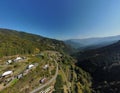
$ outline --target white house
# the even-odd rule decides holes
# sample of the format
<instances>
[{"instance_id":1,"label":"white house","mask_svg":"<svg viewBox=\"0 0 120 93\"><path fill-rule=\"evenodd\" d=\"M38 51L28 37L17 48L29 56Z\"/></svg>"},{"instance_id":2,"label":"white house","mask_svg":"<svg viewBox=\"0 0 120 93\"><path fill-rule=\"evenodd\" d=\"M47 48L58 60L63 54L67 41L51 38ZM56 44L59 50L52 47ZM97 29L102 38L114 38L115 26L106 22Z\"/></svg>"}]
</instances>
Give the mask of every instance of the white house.
<instances>
[{"instance_id":1,"label":"white house","mask_svg":"<svg viewBox=\"0 0 120 93\"><path fill-rule=\"evenodd\" d=\"M21 57L17 57L16 60L22 60L22 58Z\"/></svg>"},{"instance_id":2,"label":"white house","mask_svg":"<svg viewBox=\"0 0 120 93\"><path fill-rule=\"evenodd\" d=\"M12 60L7 60L6 64L11 64L12 62Z\"/></svg>"},{"instance_id":3,"label":"white house","mask_svg":"<svg viewBox=\"0 0 120 93\"><path fill-rule=\"evenodd\" d=\"M14 61L16 62L22 60L22 58L21 57L17 57Z\"/></svg>"},{"instance_id":4,"label":"white house","mask_svg":"<svg viewBox=\"0 0 120 93\"><path fill-rule=\"evenodd\" d=\"M29 64L31 65L28 65L27 69L30 69L35 66L33 64Z\"/></svg>"},{"instance_id":5,"label":"white house","mask_svg":"<svg viewBox=\"0 0 120 93\"><path fill-rule=\"evenodd\" d=\"M43 69L47 69L49 66L47 63L43 68Z\"/></svg>"},{"instance_id":6,"label":"white house","mask_svg":"<svg viewBox=\"0 0 120 93\"><path fill-rule=\"evenodd\" d=\"M10 75L14 72L12 71L7 71L3 73L2 76L3 77L9 75Z\"/></svg>"}]
</instances>

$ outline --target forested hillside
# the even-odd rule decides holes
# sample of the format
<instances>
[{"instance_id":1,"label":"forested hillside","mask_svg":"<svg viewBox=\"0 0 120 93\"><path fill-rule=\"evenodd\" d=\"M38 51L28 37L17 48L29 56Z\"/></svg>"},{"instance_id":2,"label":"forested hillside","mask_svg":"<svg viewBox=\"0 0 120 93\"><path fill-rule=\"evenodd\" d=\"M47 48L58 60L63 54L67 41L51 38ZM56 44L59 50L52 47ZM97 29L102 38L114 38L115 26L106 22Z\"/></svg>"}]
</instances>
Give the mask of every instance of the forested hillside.
<instances>
[{"instance_id":1,"label":"forested hillside","mask_svg":"<svg viewBox=\"0 0 120 93\"><path fill-rule=\"evenodd\" d=\"M0 56L3 57L1 56L6 56L20 54L29 54L38 53L43 50L56 50L61 52L65 51L63 52L71 52L71 47L70 47L66 45L61 41L60 41L53 39L46 38L41 36L27 33L23 32L19 32L12 30L4 29L0 29Z\"/></svg>"},{"instance_id":2,"label":"forested hillside","mask_svg":"<svg viewBox=\"0 0 120 93\"><path fill-rule=\"evenodd\" d=\"M91 50L83 52L79 52L79 53L75 55L77 57L78 61L78 63L76 65L82 68L86 71L90 73L92 75L93 79L93 84L94 82L93 86L95 89L96 90L100 91L100 93L119 93L119 90L120 92L118 85L119 87L120 75L120 41L116 43L108 46L106 47L101 48L93 50Z\"/></svg>"},{"instance_id":3,"label":"forested hillside","mask_svg":"<svg viewBox=\"0 0 120 93\"><path fill-rule=\"evenodd\" d=\"M59 74L55 84L55 93L63 93L62 91L68 91L68 92L63 92L65 93L69 93L69 92L70 91L74 93L91 93L92 91L91 87L92 83L91 81L92 79L89 73L88 73L82 69L77 66L74 65L75 61L72 57L68 55L74 51L74 49L67 45L62 41L57 40L53 39L46 38L41 36L27 33L23 32L19 32L14 30L2 29L0 29L0 57L15 55L33 54L44 53L44 51L45 51L49 50L50 54L55 53L51 51L56 51L59 53L61 53L61 55L58 62L59 66ZM5 90L3 90L3 93L7 93L5 92L10 90L9 89L13 88L15 89L11 92L13 93L14 91L18 91L20 92L20 90L22 87L23 86L19 87L19 85L19 84L23 85L26 81L26 85L28 85L28 80L32 79L32 76L30 79L28 73L28 77L24 77L23 79L27 79L23 82L21 80L16 83L15 84L14 86L10 87L9 87ZM43 61L42 63L46 62L46 59L48 63L50 60L48 55L49 53L45 54L47 55L46 58L40 59ZM40 74L42 74L37 71L42 68L37 68L36 71L37 72ZM42 62L38 58L37 61L33 61L39 63L39 61ZM26 89L22 91L29 91L31 90ZM34 74L34 70L30 75ZM61 85L57 84L61 81ZM53 60L55 60L55 57L53 57ZM28 88L32 90L32 88L30 87ZM39 78L37 75L36 78ZM58 57L60 56L55 55ZM34 85L33 87L35 87ZM19 90L17 89L19 88Z\"/></svg>"}]
</instances>

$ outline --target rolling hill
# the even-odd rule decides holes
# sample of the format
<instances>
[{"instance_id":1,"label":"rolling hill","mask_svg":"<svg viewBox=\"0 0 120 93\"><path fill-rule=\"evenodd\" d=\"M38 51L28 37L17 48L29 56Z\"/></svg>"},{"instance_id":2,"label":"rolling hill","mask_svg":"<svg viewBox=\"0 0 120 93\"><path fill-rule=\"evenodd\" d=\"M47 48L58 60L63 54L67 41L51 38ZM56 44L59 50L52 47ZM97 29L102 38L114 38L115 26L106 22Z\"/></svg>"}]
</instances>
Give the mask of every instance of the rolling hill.
<instances>
[{"instance_id":1,"label":"rolling hill","mask_svg":"<svg viewBox=\"0 0 120 93\"><path fill-rule=\"evenodd\" d=\"M15 31L15 30L4 29L0 29L0 56L3 57L1 56L6 56L20 54L31 54L38 53L43 50L56 50L62 52L63 52L63 51L68 53L68 52L70 53L72 48L69 46L65 44L64 43L64 42L53 39L46 38L41 36L28 33Z\"/></svg>"},{"instance_id":2,"label":"rolling hill","mask_svg":"<svg viewBox=\"0 0 120 93\"><path fill-rule=\"evenodd\" d=\"M28 93L33 90L37 88L39 85L43 85L41 84L39 84L41 79L44 77L47 77L49 81L50 78L51 80L52 74L51 74L52 72L54 76L55 70L55 65L54 61L58 63L59 66L58 77L56 80L54 91L53 93L64 93L60 91L70 91L76 93L91 93L92 89L91 88L91 75L82 69L74 65L74 63L77 61L68 54L71 53L75 50L74 49L67 45L62 41L57 40L43 37L41 36L23 32L13 30L5 29L0 29L0 57L2 61L0 63L2 64L0 64L3 70L5 71L9 69L13 69L14 71L13 75L15 78L17 70L15 69L20 70L19 73L20 74L21 74L21 70L24 71L20 68L22 67L26 72L26 70L23 66L24 64L25 66L25 67L29 64L37 64L35 68L31 69L27 75L18 80L16 78L6 83L10 86L8 86L4 89L0 88L0 93ZM12 59L10 57L13 57L20 55L20 53L22 57L25 54L27 54L28 60L24 62L14 62L11 64L5 64L5 63L3 60L7 61L4 58L4 56L10 56L8 59ZM6 84L2 79L6 80L7 79L11 77L6 78L2 77L4 78L1 78L1 86L6 86ZM51 67L45 70L43 70L43 66L46 64L50 64ZM34 56L28 55L31 54L39 54L37 53L42 53L43 55L43 57L39 56L40 55ZM54 86L54 84L52 81L52 86ZM45 51L48 50L50 51ZM15 55L13 56L10 55ZM68 93L70 92L65 92ZM50 70L51 68L51 72Z\"/></svg>"}]
</instances>

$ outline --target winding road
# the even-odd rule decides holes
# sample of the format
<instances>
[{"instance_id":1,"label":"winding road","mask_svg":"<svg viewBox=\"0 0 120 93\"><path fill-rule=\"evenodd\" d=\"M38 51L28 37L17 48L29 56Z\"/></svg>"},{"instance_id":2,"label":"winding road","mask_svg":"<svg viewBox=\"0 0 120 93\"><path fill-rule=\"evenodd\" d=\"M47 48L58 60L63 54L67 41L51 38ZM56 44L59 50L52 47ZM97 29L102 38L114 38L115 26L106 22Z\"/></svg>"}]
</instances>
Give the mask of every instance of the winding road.
<instances>
[{"instance_id":1,"label":"winding road","mask_svg":"<svg viewBox=\"0 0 120 93\"><path fill-rule=\"evenodd\" d=\"M56 80L56 78L58 74L58 64L55 60L56 66L56 72L54 76L52 77L54 78L52 78L47 82L39 87L30 92L31 93L36 93L40 91L42 89L50 84L55 80Z\"/></svg>"}]
</instances>

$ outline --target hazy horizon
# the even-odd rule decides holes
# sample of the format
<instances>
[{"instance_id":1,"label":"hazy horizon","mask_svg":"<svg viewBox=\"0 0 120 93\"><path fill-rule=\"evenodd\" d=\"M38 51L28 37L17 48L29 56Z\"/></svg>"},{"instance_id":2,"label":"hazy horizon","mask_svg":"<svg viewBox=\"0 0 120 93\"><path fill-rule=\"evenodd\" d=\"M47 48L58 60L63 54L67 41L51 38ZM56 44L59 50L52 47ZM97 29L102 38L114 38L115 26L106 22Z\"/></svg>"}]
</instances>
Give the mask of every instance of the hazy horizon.
<instances>
[{"instance_id":1,"label":"hazy horizon","mask_svg":"<svg viewBox=\"0 0 120 93\"><path fill-rule=\"evenodd\" d=\"M75 38L63 39L58 39L50 37L45 36L35 33L34 33L27 31L23 31L9 28L0 28L0 29L4 29L13 30L20 32L26 32L26 33L38 35L44 37L53 39L65 41L68 40L73 40L77 39L75 40L79 39L77 40L82 39L90 39L94 38L92 39L97 38L104 38L113 37L120 36L120 35L115 35L107 36L101 37L103 36L99 37L101 36L95 37L91 37L79 38Z\"/></svg>"}]
</instances>

